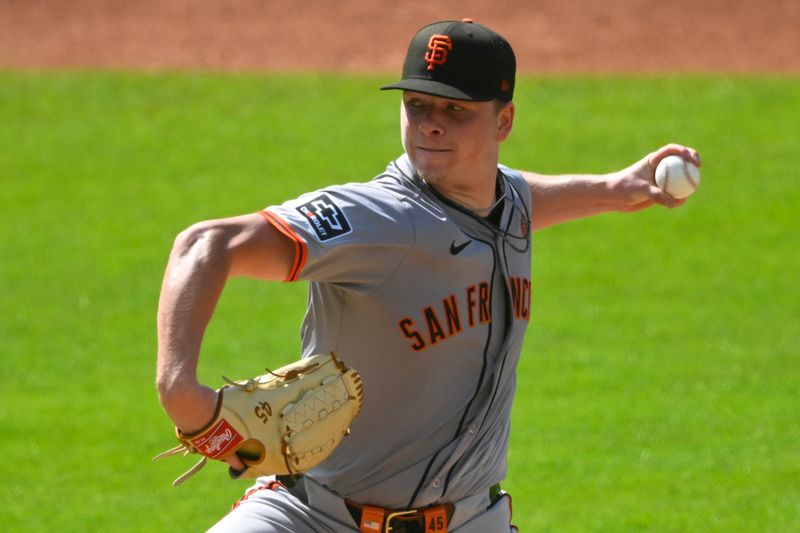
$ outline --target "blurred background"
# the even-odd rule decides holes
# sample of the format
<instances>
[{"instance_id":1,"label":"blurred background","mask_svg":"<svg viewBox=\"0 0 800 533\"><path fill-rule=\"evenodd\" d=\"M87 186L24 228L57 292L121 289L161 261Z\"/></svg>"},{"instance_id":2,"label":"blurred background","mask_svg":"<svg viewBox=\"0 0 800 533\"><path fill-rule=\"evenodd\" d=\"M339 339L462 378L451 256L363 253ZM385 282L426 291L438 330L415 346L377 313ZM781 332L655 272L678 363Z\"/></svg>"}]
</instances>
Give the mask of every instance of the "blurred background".
<instances>
[{"instance_id":1,"label":"blurred background","mask_svg":"<svg viewBox=\"0 0 800 533\"><path fill-rule=\"evenodd\" d=\"M143 0L3 0L0 4L0 66L12 67L215 70L270 70L397 71L402 63L406 43L418 28L431 21L469 17L493 27L513 43L521 71L531 73L576 72L800 72L800 4L793 0L744 0L733 3L723 0L617 0L611 3L586 0L478 1L305 0L301 3L277 0L162 0L154 3Z\"/></svg>"}]
</instances>

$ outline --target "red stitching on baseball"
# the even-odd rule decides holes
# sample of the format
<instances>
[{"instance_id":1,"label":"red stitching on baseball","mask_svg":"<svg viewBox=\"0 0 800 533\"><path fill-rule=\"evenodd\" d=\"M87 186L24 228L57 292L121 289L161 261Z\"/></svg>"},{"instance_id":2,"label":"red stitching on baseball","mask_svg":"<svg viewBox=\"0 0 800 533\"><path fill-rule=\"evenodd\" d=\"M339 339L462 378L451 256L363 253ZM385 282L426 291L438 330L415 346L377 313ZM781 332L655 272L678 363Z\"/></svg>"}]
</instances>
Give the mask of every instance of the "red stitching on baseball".
<instances>
[{"instance_id":1,"label":"red stitching on baseball","mask_svg":"<svg viewBox=\"0 0 800 533\"><path fill-rule=\"evenodd\" d=\"M682 160L683 164L682 166L685 179L687 180L692 187L693 191L697 189L698 183L694 181L688 168L688 163L686 160Z\"/></svg>"}]
</instances>

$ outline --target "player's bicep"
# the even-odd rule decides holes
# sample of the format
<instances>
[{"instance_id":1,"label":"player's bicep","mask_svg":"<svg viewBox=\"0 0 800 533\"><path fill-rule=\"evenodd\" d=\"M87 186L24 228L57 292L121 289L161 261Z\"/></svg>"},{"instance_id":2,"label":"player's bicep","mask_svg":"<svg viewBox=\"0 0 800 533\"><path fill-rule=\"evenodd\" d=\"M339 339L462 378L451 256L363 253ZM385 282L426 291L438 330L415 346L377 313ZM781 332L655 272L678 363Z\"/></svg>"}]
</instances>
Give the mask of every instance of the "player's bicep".
<instances>
[{"instance_id":1,"label":"player's bicep","mask_svg":"<svg viewBox=\"0 0 800 533\"><path fill-rule=\"evenodd\" d=\"M250 277L269 280L288 280L296 260L298 244L280 231L259 212L219 221L228 237L226 249L229 262L229 275Z\"/></svg>"}]
</instances>

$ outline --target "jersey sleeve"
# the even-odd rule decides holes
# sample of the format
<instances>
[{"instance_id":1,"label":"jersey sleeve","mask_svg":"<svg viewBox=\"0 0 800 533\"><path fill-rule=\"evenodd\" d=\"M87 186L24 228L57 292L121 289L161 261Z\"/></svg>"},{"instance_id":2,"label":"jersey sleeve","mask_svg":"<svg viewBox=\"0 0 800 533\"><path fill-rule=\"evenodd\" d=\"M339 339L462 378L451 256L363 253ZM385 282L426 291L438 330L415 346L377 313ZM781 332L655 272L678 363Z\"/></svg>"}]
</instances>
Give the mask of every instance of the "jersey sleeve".
<instances>
[{"instance_id":1,"label":"jersey sleeve","mask_svg":"<svg viewBox=\"0 0 800 533\"><path fill-rule=\"evenodd\" d=\"M413 246L415 238L414 228L405 203L396 195L372 183L364 183L331 187L303 195L280 205L269 206L262 213L265 219L295 244L295 259L286 281L304 280L333 283L365 294L384 283L396 270Z\"/></svg>"}]
</instances>

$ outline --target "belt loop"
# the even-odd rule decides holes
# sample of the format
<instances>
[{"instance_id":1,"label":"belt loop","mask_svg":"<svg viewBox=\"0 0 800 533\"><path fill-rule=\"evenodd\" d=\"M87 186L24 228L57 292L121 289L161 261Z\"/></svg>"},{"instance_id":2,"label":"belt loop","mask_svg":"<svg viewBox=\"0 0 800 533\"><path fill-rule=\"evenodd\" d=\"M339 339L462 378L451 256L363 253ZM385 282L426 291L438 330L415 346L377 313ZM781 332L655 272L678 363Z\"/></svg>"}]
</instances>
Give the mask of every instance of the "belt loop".
<instances>
[{"instance_id":1,"label":"belt loop","mask_svg":"<svg viewBox=\"0 0 800 533\"><path fill-rule=\"evenodd\" d=\"M446 533L447 531L448 521L446 509L444 505L440 505L435 507L426 509L424 511L425 533Z\"/></svg>"},{"instance_id":2,"label":"belt loop","mask_svg":"<svg viewBox=\"0 0 800 533\"><path fill-rule=\"evenodd\" d=\"M360 527L360 533L380 533L385 515L385 510L381 508L369 506L363 506Z\"/></svg>"}]
</instances>

